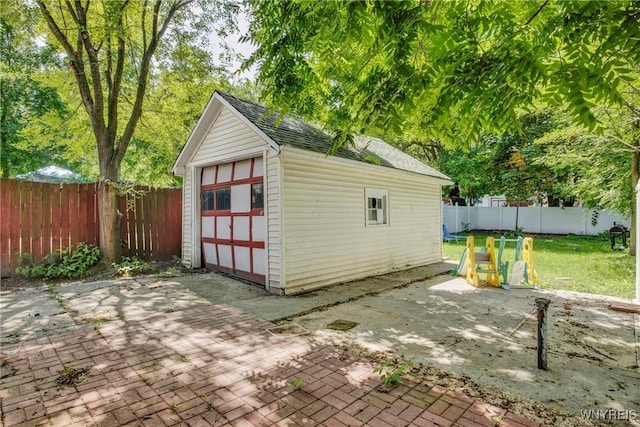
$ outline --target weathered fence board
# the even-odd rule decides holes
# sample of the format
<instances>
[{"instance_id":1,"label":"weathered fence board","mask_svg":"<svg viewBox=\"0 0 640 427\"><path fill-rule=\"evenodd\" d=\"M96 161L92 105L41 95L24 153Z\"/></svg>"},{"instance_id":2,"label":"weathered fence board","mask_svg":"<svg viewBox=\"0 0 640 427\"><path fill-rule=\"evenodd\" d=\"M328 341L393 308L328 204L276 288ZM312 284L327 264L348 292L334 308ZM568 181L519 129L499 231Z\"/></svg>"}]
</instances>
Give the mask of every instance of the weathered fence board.
<instances>
[{"instance_id":1,"label":"weathered fence board","mask_svg":"<svg viewBox=\"0 0 640 427\"><path fill-rule=\"evenodd\" d=\"M20 196L21 192L19 183L13 188L13 193L11 196L11 204L9 207L10 212L9 217L10 222L11 220L9 235L11 239L9 255L12 259L11 254L16 252L21 253L20 240L20 227L11 227L11 223L20 223L21 218L20 201ZM17 209L13 209L13 207L17 207Z\"/></svg>"},{"instance_id":2,"label":"weathered fence board","mask_svg":"<svg viewBox=\"0 0 640 427\"><path fill-rule=\"evenodd\" d=\"M0 222L0 234L3 238L0 238L0 266L5 265L9 265L11 248L10 243L11 241L10 237L12 230L10 226L12 219L11 217L13 209L9 209L13 202L13 196L15 192L15 187L17 187L17 182L12 181L8 181L6 187L3 186L0 192L0 211L1 215Z\"/></svg>"},{"instance_id":3,"label":"weathered fence board","mask_svg":"<svg viewBox=\"0 0 640 427\"><path fill-rule=\"evenodd\" d=\"M98 184L53 184L0 178L0 210L2 217L0 221L0 272L3 278L14 275L21 254L29 253L33 260L38 261L49 254L80 242L99 245ZM180 256L181 244L181 222L182 200L180 189L160 189L145 187L136 187L143 194L132 202L133 209L128 209L127 196L119 196L118 205L122 214L120 234L122 243L123 256L136 256L149 260L167 260L174 256Z\"/></svg>"}]
</instances>

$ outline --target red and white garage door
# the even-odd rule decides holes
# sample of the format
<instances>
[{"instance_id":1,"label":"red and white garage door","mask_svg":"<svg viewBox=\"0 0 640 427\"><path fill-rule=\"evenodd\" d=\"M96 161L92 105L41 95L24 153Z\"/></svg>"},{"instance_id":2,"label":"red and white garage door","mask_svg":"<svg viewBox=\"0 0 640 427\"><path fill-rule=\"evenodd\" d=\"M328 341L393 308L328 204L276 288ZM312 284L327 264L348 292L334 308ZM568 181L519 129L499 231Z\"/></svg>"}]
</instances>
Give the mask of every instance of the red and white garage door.
<instances>
[{"instance_id":1,"label":"red and white garage door","mask_svg":"<svg viewBox=\"0 0 640 427\"><path fill-rule=\"evenodd\" d=\"M201 227L202 253L206 267L222 271L260 283L265 285L266 273L266 252L265 248L266 228L264 212L264 202L263 163L261 157L204 168L202 172L201 183Z\"/></svg>"}]
</instances>

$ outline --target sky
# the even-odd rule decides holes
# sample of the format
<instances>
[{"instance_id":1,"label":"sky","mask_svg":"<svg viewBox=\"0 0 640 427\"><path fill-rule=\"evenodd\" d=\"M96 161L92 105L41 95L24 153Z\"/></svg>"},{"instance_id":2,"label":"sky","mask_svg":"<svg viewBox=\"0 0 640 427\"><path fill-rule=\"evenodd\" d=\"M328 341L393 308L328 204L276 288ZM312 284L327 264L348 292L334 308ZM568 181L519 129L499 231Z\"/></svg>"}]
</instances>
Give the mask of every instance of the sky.
<instances>
[{"instance_id":1,"label":"sky","mask_svg":"<svg viewBox=\"0 0 640 427\"><path fill-rule=\"evenodd\" d=\"M242 55L246 60L255 50L257 48L249 43L241 43L240 38L248 32L249 22L249 17L244 10L239 15L237 20L238 26L238 32L232 34L225 38L225 40L230 47L234 50L234 52ZM217 37L214 32L210 40L214 57L217 59L221 52L218 46ZM257 73L257 69L255 66L237 76L239 78L245 78L250 80L254 79ZM242 61L237 61L233 63L232 67L229 71L234 72L239 71Z\"/></svg>"}]
</instances>

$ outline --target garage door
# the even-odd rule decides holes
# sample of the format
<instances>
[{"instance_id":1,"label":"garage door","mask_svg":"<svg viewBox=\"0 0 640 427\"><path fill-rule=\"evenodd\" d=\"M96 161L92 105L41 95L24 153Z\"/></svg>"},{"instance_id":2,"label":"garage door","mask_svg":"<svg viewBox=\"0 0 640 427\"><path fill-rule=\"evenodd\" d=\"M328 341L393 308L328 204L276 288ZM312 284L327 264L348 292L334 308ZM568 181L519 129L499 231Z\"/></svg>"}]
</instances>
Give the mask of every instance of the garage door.
<instances>
[{"instance_id":1,"label":"garage door","mask_svg":"<svg viewBox=\"0 0 640 427\"><path fill-rule=\"evenodd\" d=\"M263 163L261 157L209 167L202 170L201 185L201 230L203 259L207 268L222 271L263 284L265 284L266 272L266 252L265 248L266 226L264 212L264 202Z\"/></svg>"}]
</instances>

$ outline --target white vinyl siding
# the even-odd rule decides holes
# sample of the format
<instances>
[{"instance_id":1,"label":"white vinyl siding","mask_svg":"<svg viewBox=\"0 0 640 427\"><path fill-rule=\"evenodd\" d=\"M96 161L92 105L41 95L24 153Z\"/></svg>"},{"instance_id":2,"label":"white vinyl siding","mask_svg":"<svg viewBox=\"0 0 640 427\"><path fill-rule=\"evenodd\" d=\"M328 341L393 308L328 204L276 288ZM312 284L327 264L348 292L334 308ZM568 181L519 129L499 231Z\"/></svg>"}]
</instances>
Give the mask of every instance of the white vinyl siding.
<instances>
[{"instance_id":1,"label":"white vinyl siding","mask_svg":"<svg viewBox=\"0 0 640 427\"><path fill-rule=\"evenodd\" d=\"M283 172L283 207L286 220L283 224L286 276L285 293L292 293L405 268L441 261L440 182L424 175L404 172L393 169L327 157L321 154L286 147L281 153ZM390 225L366 227L364 197L366 187L388 190Z\"/></svg>"},{"instance_id":2,"label":"white vinyl siding","mask_svg":"<svg viewBox=\"0 0 640 427\"><path fill-rule=\"evenodd\" d=\"M192 235L192 217L191 217L193 208L192 197L192 178L191 169L187 167L183 181L183 191L182 234L183 238L182 243L182 263L188 268L193 268L192 249L193 236Z\"/></svg>"},{"instance_id":3,"label":"white vinyl siding","mask_svg":"<svg viewBox=\"0 0 640 427\"><path fill-rule=\"evenodd\" d=\"M191 160L192 163L197 163L204 162L218 158L231 157L242 151L254 149L265 145L265 141L262 139L228 109L223 108Z\"/></svg>"},{"instance_id":4,"label":"white vinyl siding","mask_svg":"<svg viewBox=\"0 0 640 427\"><path fill-rule=\"evenodd\" d=\"M268 183L266 197L267 215L268 213L267 224L268 236L267 236L269 279L269 291L275 293L279 293L283 282L283 278L281 230L282 226L282 207L280 193L280 185L281 175L280 158L278 154L270 150L267 155L266 163L267 167L265 178Z\"/></svg>"}]
</instances>

